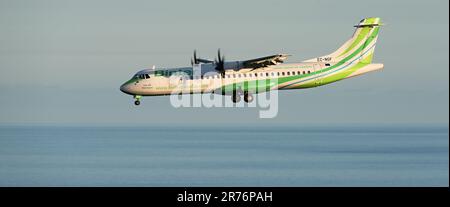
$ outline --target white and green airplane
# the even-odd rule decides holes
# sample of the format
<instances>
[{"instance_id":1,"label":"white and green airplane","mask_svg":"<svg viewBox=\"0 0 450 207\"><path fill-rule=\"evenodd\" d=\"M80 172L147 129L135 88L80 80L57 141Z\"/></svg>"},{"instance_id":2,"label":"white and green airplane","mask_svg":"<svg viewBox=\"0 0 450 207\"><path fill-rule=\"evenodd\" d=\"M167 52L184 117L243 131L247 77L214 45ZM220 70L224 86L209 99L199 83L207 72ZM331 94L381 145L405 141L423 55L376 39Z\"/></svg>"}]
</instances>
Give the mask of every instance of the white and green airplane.
<instances>
[{"instance_id":1,"label":"white and green airplane","mask_svg":"<svg viewBox=\"0 0 450 207\"><path fill-rule=\"evenodd\" d=\"M352 37L333 53L304 61L299 63L283 63L289 55L285 54L279 54L255 59L240 61L230 61L226 62L224 57L220 55L220 49L218 53L218 58L214 61L198 58L195 51L191 63L192 67L168 68L155 68L142 70L138 72L128 81L120 87L121 91L134 97L135 105L139 105L142 96L155 96L176 94L213 93L231 96L233 102L239 102L242 95L245 102L251 102L254 94L275 90L294 89L302 89L320 86L373 71L383 69L383 64L372 63L373 56L381 24L380 18L367 18L360 21Z\"/></svg>"}]
</instances>

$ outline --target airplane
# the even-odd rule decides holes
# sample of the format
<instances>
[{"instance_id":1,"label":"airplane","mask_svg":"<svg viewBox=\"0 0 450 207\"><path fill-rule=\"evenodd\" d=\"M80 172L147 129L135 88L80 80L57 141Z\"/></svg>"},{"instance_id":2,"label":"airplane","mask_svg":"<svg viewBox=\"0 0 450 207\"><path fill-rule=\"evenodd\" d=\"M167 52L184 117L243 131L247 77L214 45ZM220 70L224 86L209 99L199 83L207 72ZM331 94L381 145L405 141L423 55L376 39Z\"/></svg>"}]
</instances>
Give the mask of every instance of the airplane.
<instances>
[{"instance_id":1,"label":"airplane","mask_svg":"<svg viewBox=\"0 0 450 207\"><path fill-rule=\"evenodd\" d=\"M330 54L310 59L297 63L284 63L290 55L286 54L279 54L253 59L241 61L226 61L218 49L218 59L212 60L198 58L195 49L191 63L191 67L167 68L154 68L141 70L134 75L120 87L121 91L134 97L135 105L139 105L142 96L158 96L176 94L212 93L230 96L234 103L241 102L241 95L246 103L253 102L253 94L267 92L271 90L303 89L321 86L348 78L383 69L384 65L380 63L372 63L373 56L380 28L382 24L379 17L364 18L356 25L356 29L351 38L334 52Z\"/></svg>"}]
</instances>

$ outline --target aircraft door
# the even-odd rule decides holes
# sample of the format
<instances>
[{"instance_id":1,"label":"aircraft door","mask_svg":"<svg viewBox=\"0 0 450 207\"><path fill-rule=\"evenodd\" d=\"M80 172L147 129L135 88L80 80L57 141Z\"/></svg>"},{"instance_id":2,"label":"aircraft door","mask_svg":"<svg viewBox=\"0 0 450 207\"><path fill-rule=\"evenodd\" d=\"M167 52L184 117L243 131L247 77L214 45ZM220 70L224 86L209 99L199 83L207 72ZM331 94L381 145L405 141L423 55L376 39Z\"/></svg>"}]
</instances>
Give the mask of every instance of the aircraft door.
<instances>
[{"instance_id":1,"label":"aircraft door","mask_svg":"<svg viewBox=\"0 0 450 207\"><path fill-rule=\"evenodd\" d=\"M323 78L321 77L318 76L320 75L317 75L322 68L320 63L315 63L313 67L314 67L315 81L316 86L318 86L322 84Z\"/></svg>"},{"instance_id":2,"label":"aircraft door","mask_svg":"<svg viewBox=\"0 0 450 207\"><path fill-rule=\"evenodd\" d=\"M169 76L168 81L168 90L170 91L166 91L172 93L176 93L181 91L182 77L181 77L175 72L173 72L172 75Z\"/></svg>"},{"instance_id":3,"label":"aircraft door","mask_svg":"<svg viewBox=\"0 0 450 207\"><path fill-rule=\"evenodd\" d=\"M156 76L154 80L154 85L159 87L157 88L161 88L156 90L160 93L166 93L166 91L169 86L169 79L167 75L167 71L163 71L160 76Z\"/></svg>"}]
</instances>

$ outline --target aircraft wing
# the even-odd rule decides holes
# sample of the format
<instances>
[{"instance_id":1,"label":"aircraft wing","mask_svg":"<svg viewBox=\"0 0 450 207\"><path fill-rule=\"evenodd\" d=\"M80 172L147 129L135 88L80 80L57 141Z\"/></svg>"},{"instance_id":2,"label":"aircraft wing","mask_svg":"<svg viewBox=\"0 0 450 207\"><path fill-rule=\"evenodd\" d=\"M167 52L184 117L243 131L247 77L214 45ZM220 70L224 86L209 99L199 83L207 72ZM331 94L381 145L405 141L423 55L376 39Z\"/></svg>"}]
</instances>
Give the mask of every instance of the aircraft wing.
<instances>
[{"instance_id":1,"label":"aircraft wing","mask_svg":"<svg viewBox=\"0 0 450 207\"><path fill-rule=\"evenodd\" d=\"M203 63L212 63L215 61L205 59L197 58L197 61Z\"/></svg>"},{"instance_id":2,"label":"aircraft wing","mask_svg":"<svg viewBox=\"0 0 450 207\"><path fill-rule=\"evenodd\" d=\"M285 54L275 54L277 55L273 55L259 58L243 61L243 66L246 68L253 68L253 69L266 67L272 65L276 65L284 62L287 58L287 57L291 55Z\"/></svg>"}]
</instances>

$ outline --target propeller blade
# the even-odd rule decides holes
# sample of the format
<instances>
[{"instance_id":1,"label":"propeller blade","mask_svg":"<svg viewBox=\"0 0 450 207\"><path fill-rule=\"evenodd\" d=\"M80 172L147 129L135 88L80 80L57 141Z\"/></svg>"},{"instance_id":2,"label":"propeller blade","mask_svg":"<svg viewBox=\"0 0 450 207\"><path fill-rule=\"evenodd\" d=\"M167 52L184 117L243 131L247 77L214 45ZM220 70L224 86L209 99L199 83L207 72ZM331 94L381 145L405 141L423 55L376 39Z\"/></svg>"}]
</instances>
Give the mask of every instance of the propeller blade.
<instances>
[{"instance_id":1,"label":"propeller blade","mask_svg":"<svg viewBox=\"0 0 450 207\"><path fill-rule=\"evenodd\" d=\"M194 50L194 61L197 65L198 64L197 55L196 54L196 50Z\"/></svg>"},{"instance_id":2,"label":"propeller blade","mask_svg":"<svg viewBox=\"0 0 450 207\"><path fill-rule=\"evenodd\" d=\"M193 58L191 60L191 65L198 64L199 64L199 61L197 57L196 50L194 50L193 54Z\"/></svg>"},{"instance_id":3,"label":"propeller blade","mask_svg":"<svg viewBox=\"0 0 450 207\"><path fill-rule=\"evenodd\" d=\"M223 79L225 76L225 70L224 66L225 60L225 56L223 55L221 55L220 49L219 47L217 55L217 59L215 59L215 64L216 66L215 68L221 75Z\"/></svg>"},{"instance_id":4,"label":"propeller blade","mask_svg":"<svg viewBox=\"0 0 450 207\"><path fill-rule=\"evenodd\" d=\"M218 59L219 63L222 62L221 58L220 49L218 49Z\"/></svg>"}]
</instances>

